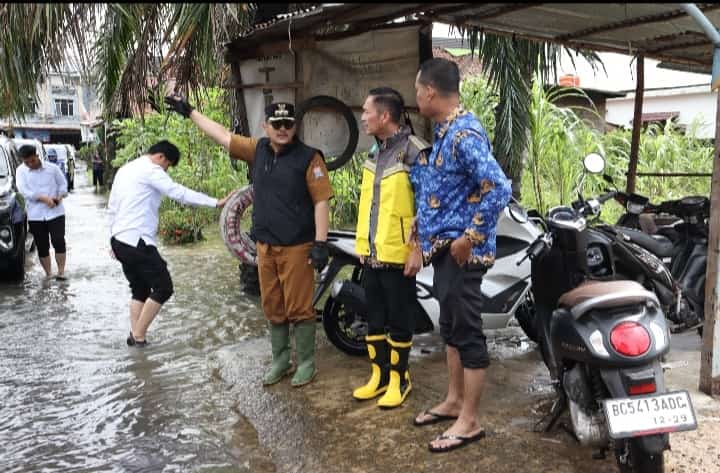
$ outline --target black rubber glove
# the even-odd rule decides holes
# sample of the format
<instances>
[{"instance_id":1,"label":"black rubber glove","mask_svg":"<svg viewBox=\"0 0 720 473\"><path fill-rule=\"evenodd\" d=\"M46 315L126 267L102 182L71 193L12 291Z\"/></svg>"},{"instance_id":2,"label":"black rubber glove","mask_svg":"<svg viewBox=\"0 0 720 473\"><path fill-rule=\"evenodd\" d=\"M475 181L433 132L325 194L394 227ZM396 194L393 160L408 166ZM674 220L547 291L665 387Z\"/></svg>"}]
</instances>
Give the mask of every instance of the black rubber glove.
<instances>
[{"instance_id":1,"label":"black rubber glove","mask_svg":"<svg viewBox=\"0 0 720 473\"><path fill-rule=\"evenodd\" d=\"M188 119L190 115L194 108L180 95L176 94L166 96L164 100L167 106L168 106L178 113Z\"/></svg>"},{"instance_id":2,"label":"black rubber glove","mask_svg":"<svg viewBox=\"0 0 720 473\"><path fill-rule=\"evenodd\" d=\"M310 254L310 258L314 267L316 271L320 272L327 265L329 258L329 251L327 246L327 242L323 241L315 241L311 249Z\"/></svg>"}]
</instances>

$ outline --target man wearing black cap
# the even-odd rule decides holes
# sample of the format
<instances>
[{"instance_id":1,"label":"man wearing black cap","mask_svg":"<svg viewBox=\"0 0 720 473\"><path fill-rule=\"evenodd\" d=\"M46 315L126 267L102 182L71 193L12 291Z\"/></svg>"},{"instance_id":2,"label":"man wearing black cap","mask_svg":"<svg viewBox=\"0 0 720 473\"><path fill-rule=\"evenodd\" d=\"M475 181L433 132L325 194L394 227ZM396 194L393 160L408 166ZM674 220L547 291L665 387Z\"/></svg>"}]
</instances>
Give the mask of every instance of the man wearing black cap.
<instances>
[{"instance_id":1,"label":"man wearing black cap","mask_svg":"<svg viewBox=\"0 0 720 473\"><path fill-rule=\"evenodd\" d=\"M266 107L264 129L267 136L258 140L234 134L195 110L179 95L165 97L165 102L177 112L190 119L211 138L229 151L231 158L253 163L254 200L253 205L253 224L257 241L258 263L262 307L270 326L273 363L263 379L265 386L276 383L294 370L290 360L289 324L293 323L296 344L297 370L291 381L292 386L301 386L310 382L316 374L314 359L315 341L315 313L312 303L314 284L313 267L320 272L328 262L328 251L326 245L329 216L328 201L333 194L323 156L319 151L304 144L295 136L296 129L293 105L288 103L274 103Z\"/></svg>"}]
</instances>

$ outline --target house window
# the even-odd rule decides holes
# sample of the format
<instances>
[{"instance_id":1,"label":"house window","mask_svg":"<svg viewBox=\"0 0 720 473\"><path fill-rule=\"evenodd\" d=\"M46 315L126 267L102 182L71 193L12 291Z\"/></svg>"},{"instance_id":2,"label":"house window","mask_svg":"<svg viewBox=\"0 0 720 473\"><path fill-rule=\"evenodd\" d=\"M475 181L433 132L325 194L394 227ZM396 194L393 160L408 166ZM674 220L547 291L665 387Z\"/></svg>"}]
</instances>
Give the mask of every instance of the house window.
<instances>
[{"instance_id":1,"label":"house window","mask_svg":"<svg viewBox=\"0 0 720 473\"><path fill-rule=\"evenodd\" d=\"M74 116L74 101L67 99L55 99L55 116Z\"/></svg>"}]
</instances>

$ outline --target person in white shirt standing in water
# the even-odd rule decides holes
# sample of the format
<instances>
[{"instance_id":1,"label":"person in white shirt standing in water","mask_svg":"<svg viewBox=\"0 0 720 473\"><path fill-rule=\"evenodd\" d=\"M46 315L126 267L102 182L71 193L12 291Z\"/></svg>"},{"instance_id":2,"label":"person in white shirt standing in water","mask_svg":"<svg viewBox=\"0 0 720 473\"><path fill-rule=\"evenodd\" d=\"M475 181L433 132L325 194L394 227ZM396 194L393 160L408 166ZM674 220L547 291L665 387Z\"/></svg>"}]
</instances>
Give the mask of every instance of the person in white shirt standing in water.
<instances>
[{"instance_id":1,"label":"person in white shirt standing in water","mask_svg":"<svg viewBox=\"0 0 720 473\"><path fill-rule=\"evenodd\" d=\"M131 330L126 342L130 346L143 347L147 345L146 332L163 305L173 295L173 284L166 263L158 253L156 239L161 199L164 195L184 205L215 207L222 208L230 195L219 200L175 183L167 173L167 169L178 164L180 157L179 149L166 139L151 146L147 153L122 166L115 175L108 203L108 213L110 226L111 246L114 257L120 261L131 290L130 313Z\"/></svg>"},{"instance_id":2,"label":"person in white shirt standing in water","mask_svg":"<svg viewBox=\"0 0 720 473\"><path fill-rule=\"evenodd\" d=\"M39 158L35 146L31 145L23 145L18 151L19 156L23 159L23 163L17 170L17 188L26 200L29 229L35 240L41 265L47 277L51 276L51 262L49 251L51 241L55 252L55 258L58 268L57 279L61 280L65 279L64 273L66 258L65 225L65 210L61 200L68 194L67 182L61 170L55 165L43 163Z\"/></svg>"}]
</instances>

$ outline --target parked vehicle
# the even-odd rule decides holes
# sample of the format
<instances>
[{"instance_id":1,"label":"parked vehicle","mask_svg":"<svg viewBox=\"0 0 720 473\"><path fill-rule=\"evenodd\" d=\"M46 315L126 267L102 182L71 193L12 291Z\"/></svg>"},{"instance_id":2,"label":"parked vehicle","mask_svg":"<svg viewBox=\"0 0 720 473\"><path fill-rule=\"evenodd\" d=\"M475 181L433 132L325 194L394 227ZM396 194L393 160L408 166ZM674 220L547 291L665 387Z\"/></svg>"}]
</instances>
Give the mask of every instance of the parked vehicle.
<instances>
[{"instance_id":1,"label":"parked vehicle","mask_svg":"<svg viewBox=\"0 0 720 473\"><path fill-rule=\"evenodd\" d=\"M42 142L37 139L23 138L12 138L16 149L18 149L24 145L31 145L35 146L37 150L38 156L42 161L47 161L47 155L45 147Z\"/></svg>"},{"instance_id":2,"label":"parked vehicle","mask_svg":"<svg viewBox=\"0 0 720 473\"><path fill-rule=\"evenodd\" d=\"M70 151L69 145L63 144L49 144L45 146L47 153L55 152L57 159L57 163L65 176L68 184L68 190L72 190L74 188L75 166L75 161L74 157Z\"/></svg>"},{"instance_id":3,"label":"parked vehicle","mask_svg":"<svg viewBox=\"0 0 720 473\"><path fill-rule=\"evenodd\" d=\"M569 409L573 432L581 444L597 448L596 456L602 458L612 447L621 472L651 473L664 471L663 451L669 447L669 432L694 429L698 426L688 391L667 392L660 360L669 349L670 334L658 296L632 279L625 279L617 273L613 254L617 245L604 233L587 225L587 218L598 215L602 203L614 197L613 191L596 198L585 200L581 197L569 207L561 206L552 209L540 221L546 230L526 249L525 258L531 259L532 289L535 305L534 327L543 359L549 371L557 397L544 430L549 431L564 412ZM598 154L586 157L586 170L601 173L605 163Z\"/></svg>"},{"instance_id":4,"label":"parked vehicle","mask_svg":"<svg viewBox=\"0 0 720 473\"><path fill-rule=\"evenodd\" d=\"M313 305L317 306L326 290L330 292L321 309L317 309L322 315L323 325L328 338L337 348L349 354L359 356L366 355L367 313L364 289L361 285L362 268L355 250L355 232L331 231L327 237L332 260L322 274L314 294ZM541 232L525 218L526 213L514 202L500 214L497 229L497 251L495 264L483 277L482 292L487 297L483 319L484 329L496 329L508 327L514 316L521 325L532 319L532 302L529 297L530 283L530 267L528 263L519 266L514 263L530 244ZM416 334L439 330L439 304L433 293L433 266L426 266L416 276L417 302L414 307L416 315ZM351 272L349 277L336 278L344 267Z\"/></svg>"},{"instance_id":5,"label":"parked vehicle","mask_svg":"<svg viewBox=\"0 0 720 473\"><path fill-rule=\"evenodd\" d=\"M662 259L668 268L681 293L679 309L683 311L674 321L682 324L681 329L697 327L700 331L704 319L705 285L709 229L710 201L706 196L689 196L676 200L669 200L653 205L647 197L637 194L629 194L617 191L615 199L626 207L626 212L618 221L617 230L625 239L644 248ZM658 215L666 221L664 225L657 225ZM644 222L650 222L643 225L642 217L650 217Z\"/></svg>"},{"instance_id":6,"label":"parked vehicle","mask_svg":"<svg viewBox=\"0 0 720 473\"><path fill-rule=\"evenodd\" d=\"M28 235L27 217L25 203L16 186L16 170L20 163L13 141L4 136L0 136L0 274L8 276L12 279L22 279L24 275L25 253L30 249L26 245L33 240Z\"/></svg>"}]
</instances>

